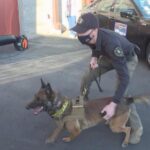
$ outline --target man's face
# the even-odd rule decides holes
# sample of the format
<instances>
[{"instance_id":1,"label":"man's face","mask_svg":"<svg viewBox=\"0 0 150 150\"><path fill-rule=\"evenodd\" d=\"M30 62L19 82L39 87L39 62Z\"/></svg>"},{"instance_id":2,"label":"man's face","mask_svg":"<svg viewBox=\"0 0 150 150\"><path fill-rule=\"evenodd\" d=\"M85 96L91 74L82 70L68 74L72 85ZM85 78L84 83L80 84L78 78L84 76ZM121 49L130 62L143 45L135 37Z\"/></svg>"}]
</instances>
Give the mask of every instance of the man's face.
<instances>
[{"instance_id":1,"label":"man's face","mask_svg":"<svg viewBox=\"0 0 150 150\"><path fill-rule=\"evenodd\" d=\"M98 29L92 29L88 30L86 32L82 33L77 33L78 38L81 43L84 44L88 44L86 45L92 44L96 44L97 38Z\"/></svg>"}]
</instances>

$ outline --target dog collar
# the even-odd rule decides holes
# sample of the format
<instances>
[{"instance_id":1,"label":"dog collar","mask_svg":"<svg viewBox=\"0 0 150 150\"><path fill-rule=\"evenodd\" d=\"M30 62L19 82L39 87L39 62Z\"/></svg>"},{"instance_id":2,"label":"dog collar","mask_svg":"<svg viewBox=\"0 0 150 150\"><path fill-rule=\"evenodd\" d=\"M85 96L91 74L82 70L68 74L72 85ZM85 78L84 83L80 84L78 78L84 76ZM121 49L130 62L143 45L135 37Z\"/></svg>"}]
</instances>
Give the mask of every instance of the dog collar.
<instances>
[{"instance_id":1,"label":"dog collar","mask_svg":"<svg viewBox=\"0 0 150 150\"><path fill-rule=\"evenodd\" d=\"M53 114L51 116L54 118L61 118L70 104L71 103L67 100L65 100L61 108Z\"/></svg>"}]
</instances>

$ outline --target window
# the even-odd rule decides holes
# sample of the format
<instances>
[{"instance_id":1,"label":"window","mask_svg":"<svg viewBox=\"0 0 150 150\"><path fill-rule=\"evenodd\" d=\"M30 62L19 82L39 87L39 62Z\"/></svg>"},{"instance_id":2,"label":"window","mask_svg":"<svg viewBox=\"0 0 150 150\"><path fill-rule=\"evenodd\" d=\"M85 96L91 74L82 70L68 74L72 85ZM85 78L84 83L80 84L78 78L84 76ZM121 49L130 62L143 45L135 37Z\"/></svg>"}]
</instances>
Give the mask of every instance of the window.
<instances>
[{"instance_id":1,"label":"window","mask_svg":"<svg viewBox=\"0 0 150 150\"><path fill-rule=\"evenodd\" d=\"M135 2L137 6L140 10L144 17L144 18L149 19L150 19L150 1L148 0L134 0L134 2Z\"/></svg>"}]
</instances>

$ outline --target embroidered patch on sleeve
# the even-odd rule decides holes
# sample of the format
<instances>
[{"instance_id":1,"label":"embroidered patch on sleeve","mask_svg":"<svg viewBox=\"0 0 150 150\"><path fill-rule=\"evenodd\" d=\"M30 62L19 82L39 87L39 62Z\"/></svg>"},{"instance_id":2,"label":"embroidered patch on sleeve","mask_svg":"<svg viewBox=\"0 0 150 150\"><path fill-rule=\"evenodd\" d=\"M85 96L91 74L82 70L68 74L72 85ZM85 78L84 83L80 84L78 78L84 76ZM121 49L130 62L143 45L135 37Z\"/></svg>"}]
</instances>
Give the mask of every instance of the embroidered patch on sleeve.
<instances>
[{"instance_id":1,"label":"embroidered patch on sleeve","mask_svg":"<svg viewBox=\"0 0 150 150\"><path fill-rule=\"evenodd\" d=\"M123 51L120 47L116 47L114 50L114 52L115 56L119 57L123 57L124 55Z\"/></svg>"}]
</instances>

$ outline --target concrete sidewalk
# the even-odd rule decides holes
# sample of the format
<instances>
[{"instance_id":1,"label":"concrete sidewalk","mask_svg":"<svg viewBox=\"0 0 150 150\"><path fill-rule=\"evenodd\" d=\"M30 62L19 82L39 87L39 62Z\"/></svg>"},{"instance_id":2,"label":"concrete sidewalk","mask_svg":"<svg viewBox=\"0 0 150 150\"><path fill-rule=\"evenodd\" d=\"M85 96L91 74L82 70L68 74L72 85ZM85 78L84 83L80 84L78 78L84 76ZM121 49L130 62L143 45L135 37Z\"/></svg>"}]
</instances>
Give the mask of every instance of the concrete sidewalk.
<instances>
[{"instance_id":1,"label":"concrete sidewalk","mask_svg":"<svg viewBox=\"0 0 150 150\"><path fill-rule=\"evenodd\" d=\"M33 115L32 111L27 111L25 107L28 101L31 100L35 93L40 87L40 80L41 76L45 81L49 81L54 89L60 91L64 95L74 98L79 95L80 81L84 72L88 67L91 53L86 46L82 46L76 39L67 39L67 38L51 36L52 37L39 37L30 41L30 47L28 50L21 52L14 50L13 45L0 47L0 93L1 97L0 104L0 149L3 150L51 150L101 150L122 150L121 145L124 135L122 134L113 134L106 125L102 124L90 129L83 131L79 137L70 143L65 143L61 141L62 137L68 133L63 132L56 143L45 145L45 139L55 127L54 123L47 113L42 113L37 116ZM138 66L132 81L130 91L132 95L149 94L150 88L150 72L144 63L140 63ZM149 108L139 104L137 107L143 123L144 129L144 134L140 144L136 145L130 145L125 149L130 150L148 150L150 146L149 140L150 136L150 120L148 115L150 112ZM103 93L99 93L98 89L95 83L93 83L90 96L91 98L107 96L113 95L115 86L115 72L113 71L102 77L101 84L104 91Z\"/></svg>"}]
</instances>

